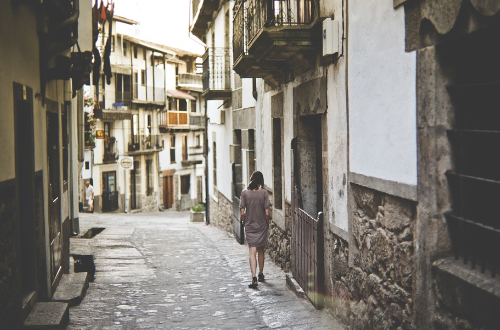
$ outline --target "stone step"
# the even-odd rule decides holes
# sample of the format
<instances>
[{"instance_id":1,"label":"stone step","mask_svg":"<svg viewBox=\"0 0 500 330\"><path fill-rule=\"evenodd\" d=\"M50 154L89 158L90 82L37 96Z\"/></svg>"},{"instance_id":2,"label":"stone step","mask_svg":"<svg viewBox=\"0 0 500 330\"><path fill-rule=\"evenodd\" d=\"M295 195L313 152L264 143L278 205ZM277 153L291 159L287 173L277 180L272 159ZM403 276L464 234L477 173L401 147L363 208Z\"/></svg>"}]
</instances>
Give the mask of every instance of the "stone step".
<instances>
[{"instance_id":1,"label":"stone step","mask_svg":"<svg viewBox=\"0 0 500 330\"><path fill-rule=\"evenodd\" d=\"M24 322L23 330L65 330L69 322L69 307L67 303L57 302L37 302Z\"/></svg>"},{"instance_id":2,"label":"stone step","mask_svg":"<svg viewBox=\"0 0 500 330\"><path fill-rule=\"evenodd\" d=\"M63 274L60 282L51 300L57 302L63 302L68 303L70 307L78 305L82 300L85 294L89 284L88 272L82 272L80 273Z\"/></svg>"}]
</instances>

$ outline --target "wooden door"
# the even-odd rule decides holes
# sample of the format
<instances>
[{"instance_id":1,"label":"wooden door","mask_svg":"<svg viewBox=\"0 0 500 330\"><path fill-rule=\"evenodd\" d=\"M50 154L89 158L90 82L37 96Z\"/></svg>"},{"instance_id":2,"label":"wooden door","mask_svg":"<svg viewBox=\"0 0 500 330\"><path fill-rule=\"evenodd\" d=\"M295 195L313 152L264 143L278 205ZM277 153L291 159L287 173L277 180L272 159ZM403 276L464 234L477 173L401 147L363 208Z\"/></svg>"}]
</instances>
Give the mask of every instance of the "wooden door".
<instances>
[{"instance_id":1,"label":"wooden door","mask_svg":"<svg viewBox=\"0 0 500 330\"><path fill-rule=\"evenodd\" d=\"M171 208L173 204L173 176L164 176L163 179L163 198L164 208L167 209Z\"/></svg>"}]
</instances>

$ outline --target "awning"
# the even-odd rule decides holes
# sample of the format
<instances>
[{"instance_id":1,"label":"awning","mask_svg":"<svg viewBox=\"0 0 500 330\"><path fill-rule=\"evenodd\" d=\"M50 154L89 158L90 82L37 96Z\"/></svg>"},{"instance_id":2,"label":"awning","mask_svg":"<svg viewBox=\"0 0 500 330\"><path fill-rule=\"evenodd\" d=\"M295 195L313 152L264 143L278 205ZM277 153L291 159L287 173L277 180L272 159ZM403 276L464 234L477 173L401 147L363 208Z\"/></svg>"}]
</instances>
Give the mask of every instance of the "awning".
<instances>
[{"instance_id":1,"label":"awning","mask_svg":"<svg viewBox=\"0 0 500 330\"><path fill-rule=\"evenodd\" d=\"M195 100L196 100L196 98L189 94L180 90L167 90L167 96L180 99Z\"/></svg>"}]
</instances>

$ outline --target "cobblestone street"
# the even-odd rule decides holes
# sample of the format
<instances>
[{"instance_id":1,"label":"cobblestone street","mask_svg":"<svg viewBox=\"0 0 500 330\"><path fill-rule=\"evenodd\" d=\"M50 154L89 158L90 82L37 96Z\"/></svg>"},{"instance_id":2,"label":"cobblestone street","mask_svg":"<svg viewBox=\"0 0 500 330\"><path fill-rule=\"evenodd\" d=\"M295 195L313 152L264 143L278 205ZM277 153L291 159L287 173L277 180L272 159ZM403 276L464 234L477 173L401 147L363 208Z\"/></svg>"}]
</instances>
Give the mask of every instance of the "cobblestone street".
<instances>
[{"instance_id":1,"label":"cobblestone street","mask_svg":"<svg viewBox=\"0 0 500 330\"><path fill-rule=\"evenodd\" d=\"M327 312L316 310L306 299L299 297L286 286L285 273L267 259L265 270L266 280L257 290L249 289L250 277L246 245L240 246L231 235L211 226L189 221L189 212L164 212L160 213L118 214L81 214L80 227L82 234L91 228L106 228L92 239L72 238L72 249L85 248L93 252L96 266L95 281L91 283L83 302L79 305L70 309L70 324L68 329L220 329L344 329Z\"/></svg>"}]
</instances>

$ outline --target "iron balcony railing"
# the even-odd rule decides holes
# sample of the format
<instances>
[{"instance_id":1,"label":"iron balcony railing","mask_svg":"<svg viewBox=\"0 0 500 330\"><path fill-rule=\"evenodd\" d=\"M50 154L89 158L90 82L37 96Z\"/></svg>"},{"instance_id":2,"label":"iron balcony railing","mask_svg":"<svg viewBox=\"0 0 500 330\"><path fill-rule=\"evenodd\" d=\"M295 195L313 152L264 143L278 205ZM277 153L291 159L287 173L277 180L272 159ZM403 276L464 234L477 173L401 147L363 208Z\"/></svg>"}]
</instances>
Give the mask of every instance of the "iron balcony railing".
<instances>
[{"instance_id":1,"label":"iron balcony railing","mask_svg":"<svg viewBox=\"0 0 500 330\"><path fill-rule=\"evenodd\" d=\"M195 126L204 127L205 125L205 120L204 116L196 115L189 115L189 122L190 126Z\"/></svg>"},{"instance_id":2,"label":"iron balcony railing","mask_svg":"<svg viewBox=\"0 0 500 330\"><path fill-rule=\"evenodd\" d=\"M116 91L115 94L115 103L121 103L126 106L130 106L131 102L131 94L130 92L126 92Z\"/></svg>"},{"instance_id":3,"label":"iron balcony railing","mask_svg":"<svg viewBox=\"0 0 500 330\"><path fill-rule=\"evenodd\" d=\"M236 0L234 5L233 26L234 29L233 36L234 58L236 59L241 55L247 54L247 47L264 27L305 25L313 23L316 15L317 0L299 0L295 1L283 0L266 1L260 0Z\"/></svg>"},{"instance_id":4,"label":"iron balcony railing","mask_svg":"<svg viewBox=\"0 0 500 330\"><path fill-rule=\"evenodd\" d=\"M202 88L202 77L200 74L190 73L182 73L177 76L177 85L180 87L187 87Z\"/></svg>"},{"instance_id":5,"label":"iron balcony railing","mask_svg":"<svg viewBox=\"0 0 500 330\"><path fill-rule=\"evenodd\" d=\"M203 87L203 91L212 90L227 90L231 89L230 79L231 67L230 49L222 47L212 47L207 49L203 56L203 73L202 77Z\"/></svg>"},{"instance_id":6,"label":"iron balcony railing","mask_svg":"<svg viewBox=\"0 0 500 330\"><path fill-rule=\"evenodd\" d=\"M245 4L245 0L236 0L233 10L233 31L234 29L233 38L233 58L235 62L241 55L248 55L246 38L247 30L246 26L247 22L246 18L247 16L246 8Z\"/></svg>"},{"instance_id":7,"label":"iron balcony railing","mask_svg":"<svg viewBox=\"0 0 500 330\"><path fill-rule=\"evenodd\" d=\"M128 151L131 152L157 150L161 150L161 135L148 135L142 134L140 135L135 135L131 137L131 141L128 145Z\"/></svg>"},{"instance_id":8,"label":"iron balcony railing","mask_svg":"<svg viewBox=\"0 0 500 330\"><path fill-rule=\"evenodd\" d=\"M157 87L149 85L145 85L134 83L133 86L133 100L148 101L161 102L165 102L165 93L166 91L164 87Z\"/></svg>"}]
</instances>

